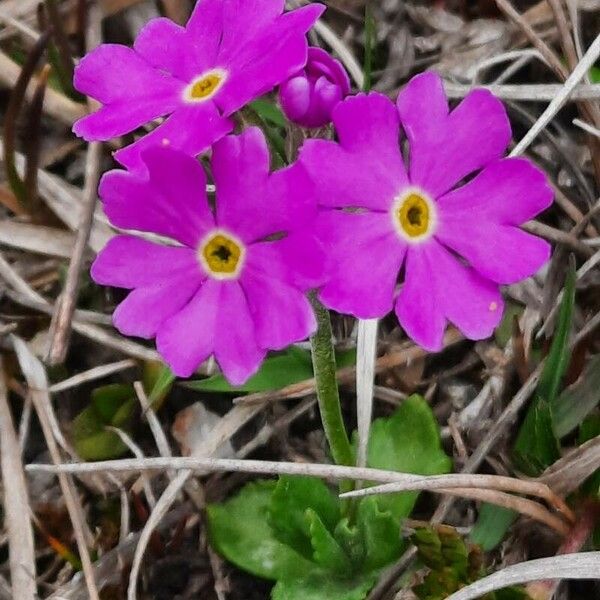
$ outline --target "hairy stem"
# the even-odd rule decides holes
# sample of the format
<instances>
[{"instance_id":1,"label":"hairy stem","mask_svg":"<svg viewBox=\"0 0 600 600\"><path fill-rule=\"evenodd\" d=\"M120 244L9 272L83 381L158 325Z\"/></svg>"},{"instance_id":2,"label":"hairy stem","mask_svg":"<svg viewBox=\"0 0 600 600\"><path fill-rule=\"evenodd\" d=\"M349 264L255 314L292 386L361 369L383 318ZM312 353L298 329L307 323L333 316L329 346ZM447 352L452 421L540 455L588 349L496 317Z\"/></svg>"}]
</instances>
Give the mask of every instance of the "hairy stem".
<instances>
[{"instance_id":1,"label":"hairy stem","mask_svg":"<svg viewBox=\"0 0 600 600\"><path fill-rule=\"evenodd\" d=\"M329 313L313 295L311 299L319 327L311 339L313 368L315 375L317 397L323 426L333 459L336 464L349 466L354 464L353 453L343 420L342 415L336 375L336 366Z\"/></svg>"}]
</instances>

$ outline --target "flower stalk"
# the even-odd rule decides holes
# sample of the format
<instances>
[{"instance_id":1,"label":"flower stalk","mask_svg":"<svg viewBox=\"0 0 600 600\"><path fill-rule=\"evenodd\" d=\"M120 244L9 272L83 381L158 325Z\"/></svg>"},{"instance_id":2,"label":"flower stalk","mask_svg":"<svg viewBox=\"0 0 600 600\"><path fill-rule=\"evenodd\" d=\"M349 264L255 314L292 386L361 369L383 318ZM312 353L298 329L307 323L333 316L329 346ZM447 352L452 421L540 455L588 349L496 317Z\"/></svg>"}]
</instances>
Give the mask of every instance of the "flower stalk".
<instances>
[{"instance_id":1,"label":"flower stalk","mask_svg":"<svg viewBox=\"0 0 600 600\"><path fill-rule=\"evenodd\" d=\"M314 335L310 338L312 351L312 359L316 383L316 389L319 408L324 431L329 444L332 457L336 464L349 466L354 464L354 455L343 420L336 374L336 366L334 350L332 340L332 331L330 317L328 311L313 294L311 301L317 318L318 328Z\"/></svg>"}]
</instances>

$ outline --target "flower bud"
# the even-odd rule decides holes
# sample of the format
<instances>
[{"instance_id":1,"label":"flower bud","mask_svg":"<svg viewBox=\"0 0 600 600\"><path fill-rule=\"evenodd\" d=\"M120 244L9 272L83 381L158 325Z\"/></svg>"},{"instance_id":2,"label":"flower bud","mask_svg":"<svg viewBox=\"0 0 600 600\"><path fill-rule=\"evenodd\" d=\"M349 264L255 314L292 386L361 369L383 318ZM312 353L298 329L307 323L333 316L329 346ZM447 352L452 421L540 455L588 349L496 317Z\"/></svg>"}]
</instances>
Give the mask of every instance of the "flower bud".
<instances>
[{"instance_id":1,"label":"flower bud","mask_svg":"<svg viewBox=\"0 0 600 600\"><path fill-rule=\"evenodd\" d=\"M280 103L283 111L289 120L305 128L315 128L323 126L331 122L332 112L336 105L350 93L350 80L342 64L325 51L316 47L309 47L307 63L303 70L281 84L279 92Z\"/></svg>"}]
</instances>

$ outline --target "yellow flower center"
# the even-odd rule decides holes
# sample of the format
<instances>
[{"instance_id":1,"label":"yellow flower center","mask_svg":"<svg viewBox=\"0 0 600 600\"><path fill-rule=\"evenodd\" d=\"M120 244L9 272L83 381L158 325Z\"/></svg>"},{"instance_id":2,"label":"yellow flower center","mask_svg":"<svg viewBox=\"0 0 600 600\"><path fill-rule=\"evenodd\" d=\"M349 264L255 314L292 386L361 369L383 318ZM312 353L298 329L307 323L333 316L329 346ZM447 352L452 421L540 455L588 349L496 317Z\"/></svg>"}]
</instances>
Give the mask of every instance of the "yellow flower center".
<instances>
[{"instance_id":1,"label":"yellow flower center","mask_svg":"<svg viewBox=\"0 0 600 600\"><path fill-rule=\"evenodd\" d=\"M411 243L417 243L429 238L435 228L436 222L436 216L435 205L422 191L412 189L399 196L394 204L392 212L392 219L399 234L407 241Z\"/></svg>"},{"instance_id":2,"label":"yellow flower center","mask_svg":"<svg viewBox=\"0 0 600 600\"><path fill-rule=\"evenodd\" d=\"M218 232L214 232L207 236L200 245L198 251L198 257L201 263L209 275L215 279L234 279L239 276L245 257L245 249L243 243L232 235L228 233Z\"/></svg>"},{"instance_id":3,"label":"yellow flower center","mask_svg":"<svg viewBox=\"0 0 600 600\"><path fill-rule=\"evenodd\" d=\"M201 102L206 100L213 96L223 84L226 78L226 72L219 69L217 69L204 74L191 82L185 91L185 97L188 102Z\"/></svg>"}]
</instances>

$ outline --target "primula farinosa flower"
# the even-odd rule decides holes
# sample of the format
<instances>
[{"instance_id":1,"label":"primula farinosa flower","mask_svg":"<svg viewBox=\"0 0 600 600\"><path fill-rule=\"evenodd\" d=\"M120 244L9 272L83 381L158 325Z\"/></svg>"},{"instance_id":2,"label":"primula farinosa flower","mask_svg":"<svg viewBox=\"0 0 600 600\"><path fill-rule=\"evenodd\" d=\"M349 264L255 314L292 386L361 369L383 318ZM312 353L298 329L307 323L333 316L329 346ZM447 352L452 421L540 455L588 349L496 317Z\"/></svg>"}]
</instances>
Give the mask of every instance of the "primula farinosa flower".
<instances>
[{"instance_id":1,"label":"primula farinosa flower","mask_svg":"<svg viewBox=\"0 0 600 600\"><path fill-rule=\"evenodd\" d=\"M240 136L227 136L214 145L211 165L216 188L215 211L211 209L206 194L206 177L201 163L180 151L158 147L143 151L144 172L111 171L102 178L100 192L108 218L116 227L153 233L176 240L180 245L163 245L125 234L111 239L92 265L92 278L99 283L133 290L114 312L113 323L123 334L156 339L158 350L178 376L189 377L208 356L213 355L231 384L240 384L257 370L268 349L281 349L310 335L316 328L315 316L304 292L322 283L323 254L312 230L316 210L311 180L299 163L269 174L269 151L260 129L250 128Z\"/></svg>"},{"instance_id":2,"label":"primula farinosa flower","mask_svg":"<svg viewBox=\"0 0 600 600\"><path fill-rule=\"evenodd\" d=\"M129 132L162 116L169 116L165 122L135 143L117 152L114 157L127 168L141 168L140 154L143 149L160 144L182 149L191 155L197 155L233 129L230 115L257 97L271 90L305 65L307 54L306 34L325 8L318 3L282 14L285 0L200 0L186 26L182 27L165 18L154 19L145 26L135 41L133 49L122 45L103 44L84 57L75 71L74 84L79 91L97 100L103 105L100 110L78 121L73 132L87 140L106 140Z\"/></svg>"},{"instance_id":3,"label":"primula farinosa flower","mask_svg":"<svg viewBox=\"0 0 600 600\"><path fill-rule=\"evenodd\" d=\"M299 158L316 182L320 211L318 230L332 261L332 276L322 289L320 298L328 307L362 318L382 317L393 308L407 334L425 349L440 350L447 321L452 322L467 338L480 339L490 335L502 316L503 303L498 284L512 284L535 273L549 259L550 245L518 228L550 205L553 195L543 173L525 158L502 158L512 134L504 106L486 90L474 90L450 113L440 77L427 72L412 79L398 97L396 106L386 97L376 93L349 98L338 105L332 118L340 141L308 140ZM408 169L399 144L401 126L408 139ZM405 272L400 292L396 292L400 272Z\"/></svg>"},{"instance_id":4,"label":"primula farinosa flower","mask_svg":"<svg viewBox=\"0 0 600 600\"><path fill-rule=\"evenodd\" d=\"M305 128L318 128L330 123L333 110L338 103L350 93L350 80L342 64L325 51L316 47L310 47L308 51L308 57L306 65L303 70L281 84L279 93L280 103L285 115L293 122Z\"/></svg>"}]
</instances>

